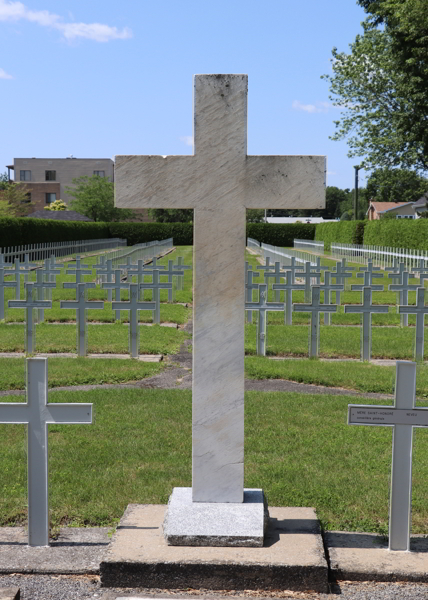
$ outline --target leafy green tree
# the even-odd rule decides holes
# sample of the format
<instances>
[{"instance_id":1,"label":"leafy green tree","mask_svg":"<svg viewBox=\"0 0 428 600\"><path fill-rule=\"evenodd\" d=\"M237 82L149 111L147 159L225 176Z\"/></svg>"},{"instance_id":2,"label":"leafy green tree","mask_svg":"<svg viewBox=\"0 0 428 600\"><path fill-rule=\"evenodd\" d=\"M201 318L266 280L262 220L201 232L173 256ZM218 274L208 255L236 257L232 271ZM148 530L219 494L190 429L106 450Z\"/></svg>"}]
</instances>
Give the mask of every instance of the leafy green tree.
<instances>
[{"instance_id":1,"label":"leafy green tree","mask_svg":"<svg viewBox=\"0 0 428 600\"><path fill-rule=\"evenodd\" d=\"M0 174L0 190L4 190L7 186L9 182L8 176L6 172Z\"/></svg>"},{"instance_id":2,"label":"leafy green tree","mask_svg":"<svg viewBox=\"0 0 428 600\"><path fill-rule=\"evenodd\" d=\"M90 177L86 176L73 179L74 188L67 187L66 192L75 198L70 203L70 207L74 210L86 216L94 221L102 221L106 222L126 220L132 218L133 214L132 210L119 208L114 207L114 184L106 178L95 175Z\"/></svg>"},{"instance_id":3,"label":"leafy green tree","mask_svg":"<svg viewBox=\"0 0 428 600\"><path fill-rule=\"evenodd\" d=\"M65 202L60 199L55 200L55 201L44 207L44 210L51 211L63 211L67 210L67 206Z\"/></svg>"},{"instance_id":4,"label":"leafy green tree","mask_svg":"<svg viewBox=\"0 0 428 600\"><path fill-rule=\"evenodd\" d=\"M363 166L370 169L397 167L415 169L422 172L428 170L428 13L425 0L360 0L360 4L368 11L370 16L363 22L364 34L358 36L350 46L350 55L333 48L332 75L323 75L330 83L331 99L334 105L342 109L341 119L335 122L336 130L332 140L347 139L350 150L348 157L364 157Z\"/></svg>"},{"instance_id":5,"label":"leafy green tree","mask_svg":"<svg viewBox=\"0 0 428 600\"><path fill-rule=\"evenodd\" d=\"M402 169L389 169L385 168L376 170L371 174L367 182L367 192L370 198L377 201L388 202L409 202L417 201L424 193L428 191L428 179L419 175L413 171Z\"/></svg>"},{"instance_id":6,"label":"leafy green tree","mask_svg":"<svg viewBox=\"0 0 428 600\"><path fill-rule=\"evenodd\" d=\"M157 222L162 223L174 223L178 222L189 223L193 222L193 209L149 209L148 212L150 217Z\"/></svg>"},{"instance_id":7,"label":"leafy green tree","mask_svg":"<svg viewBox=\"0 0 428 600\"><path fill-rule=\"evenodd\" d=\"M264 222L265 218L265 210L263 209L247 209L246 212L246 221L250 223L259 223Z\"/></svg>"},{"instance_id":8,"label":"leafy green tree","mask_svg":"<svg viewBox=\"0 0 428 600\"><path fill-rule=\"evenodd\" d=\"M1 212L2 216L23 217L30 213L34 205L29 198L29 188L24 184L20 183L8 182L0 191L0 200L2 204Z\"/></svg>"}]
</instances>

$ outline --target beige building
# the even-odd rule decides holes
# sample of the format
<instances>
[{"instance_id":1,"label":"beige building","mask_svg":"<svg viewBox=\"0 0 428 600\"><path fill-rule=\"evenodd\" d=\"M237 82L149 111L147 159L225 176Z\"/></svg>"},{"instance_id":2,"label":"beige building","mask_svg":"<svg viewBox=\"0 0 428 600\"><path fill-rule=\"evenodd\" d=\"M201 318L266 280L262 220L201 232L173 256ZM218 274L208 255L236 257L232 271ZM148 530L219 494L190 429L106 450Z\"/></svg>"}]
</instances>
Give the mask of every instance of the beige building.
<instances>
[{"instance_id":1,"label":"beige building","mask_svg":"<svg viewBox=\"0 0 428 600\"><path fill-rule=\"evenodd\" d=\"M41 210L55 200L61 199L68 204L73 199L66 191L66 187L73 186L72 180L77 177L98 175L114 182L114 162L110 159L82 159L71 156L66 158L14 158L14 165L7 165L10 180L11 171L14 171L14 182L21 182L26 184L31 195L31 200L34 204L33 211Z\"/></svg>"}]
</instances>

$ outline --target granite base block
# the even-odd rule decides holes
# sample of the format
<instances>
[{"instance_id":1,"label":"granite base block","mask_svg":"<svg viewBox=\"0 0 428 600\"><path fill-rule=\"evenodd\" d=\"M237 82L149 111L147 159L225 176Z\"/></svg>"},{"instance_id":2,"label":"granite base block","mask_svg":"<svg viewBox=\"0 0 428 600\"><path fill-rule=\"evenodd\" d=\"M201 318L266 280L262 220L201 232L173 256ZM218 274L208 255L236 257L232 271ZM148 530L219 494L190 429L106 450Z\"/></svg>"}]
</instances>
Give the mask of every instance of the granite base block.
<instances>
[{"instance_id":1,"label":"granite base block","mask_svg":"<svg viewBox=\"0 0 428 600\"><path fill-rule=\"evenodd\" d=\"M192 488L174 488L169 501L163 527L165 539L168 545L175 546L211 546L234 547L262 547L269 515L263 489L244 489L244 503L216 503L192 502Z\"/></svg>"}]
</instances>

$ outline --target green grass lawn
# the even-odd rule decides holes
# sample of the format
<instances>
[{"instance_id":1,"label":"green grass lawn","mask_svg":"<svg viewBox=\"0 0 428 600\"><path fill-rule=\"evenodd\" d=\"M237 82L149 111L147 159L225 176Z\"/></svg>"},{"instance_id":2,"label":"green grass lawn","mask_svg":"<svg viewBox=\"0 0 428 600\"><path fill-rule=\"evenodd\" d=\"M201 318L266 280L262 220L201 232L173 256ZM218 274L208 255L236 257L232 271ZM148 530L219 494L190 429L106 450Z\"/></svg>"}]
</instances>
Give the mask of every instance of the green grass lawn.
<instances>
[{"instance_id":1,"label":"green grass lawn","mask_svg":"<svg viewBox=\"0 0 428 600\"><path fill-rule=\"evenodd\" d=\"M392 433L391 428L350 426L346 424L348 403L372 404L373 402L353 397L341 396L248 392L246 396L245 436L245 487L263 487L267 494L270 506L314 506L325 529L387 533ZM50 392L50 402L93 402L95 416L93 425L49 425L50 508L53 525L99 526L116 524L128 503L166 503L173 486L191 486L191 393L178 390L141 390L126 389L83 392ZM0 449L0 525L24 524L27 511L26 460L26 438L25 425L0 425L1 444ZM414 429L412 533L428 533L428 432L422 429ZM18 397L6 397L4 401L20 402Z\"/></svg>"}]
</instances>

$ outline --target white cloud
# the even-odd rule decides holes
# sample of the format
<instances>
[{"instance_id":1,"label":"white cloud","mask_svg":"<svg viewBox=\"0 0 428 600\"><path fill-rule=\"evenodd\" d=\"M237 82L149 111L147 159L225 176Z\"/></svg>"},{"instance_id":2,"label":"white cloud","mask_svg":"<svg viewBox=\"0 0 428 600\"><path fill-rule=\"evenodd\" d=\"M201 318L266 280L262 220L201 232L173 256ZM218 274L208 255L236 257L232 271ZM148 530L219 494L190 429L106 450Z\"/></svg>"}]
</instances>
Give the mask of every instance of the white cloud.
<instances>
[{"instance_id":1,"label":"white cloud","mask_svg":"<svg viewBox=\"0 0 428 600\"><path fill-rule=\"evenodd\" d=\"M193 147L194 145L194 141L193 136L181 136L179 140L183 142L187 145Z\"/></svg>"},{"instance_id":2,"label":"white cloud","mask_svg":"<svg viewBox=\"0 0 428 600\"><path fill-rule=\"evenodd\" d=\"M12 75L8 74L4 69L0 68L0 79L13 79Z\"/></svg>"},{"instance_id":3,"label":"white cloud","mask_svg":"<svg viewBox=\"0 0 428 600\"><path fill-rule=\"evenodd\" d=\"M68 41L79 37L93 40L99 42L106 42L115 39L127 39L132 37L132 31L126 27L120 30L115 27L111 27L107 25L98 23L87 24L85 23L64 23L61 17L46 10L34 11L29 9L22 3L18 1L0 0L0 21L14 21L25 20L36 23L45 27L50 27L61 31L64 36Z\"/></svg>"},{"instance_id":4,"label":"white cloud","mask_svg":"<svg viewBox=\"0 0 428 600\"><path fill-rule=\"evenodd\" d=\"M337 175L337 173L332 171L327 171L327 176L332 176Z\"/></svg>"},{"instance_id":5,"label":"white cloud","mask_svg":"<svg viewBox=\"0 0 428 600\"><path fill-rule=\"evenodd\" d=\"M328 112L329 108L331 107L330 103L326 102L318 102L315 104L304 104L297 100L294 100L292 104L293 109L302 111L307 112L311 114L316 113L324 113Z\"/></svg>"}]
</instances>

